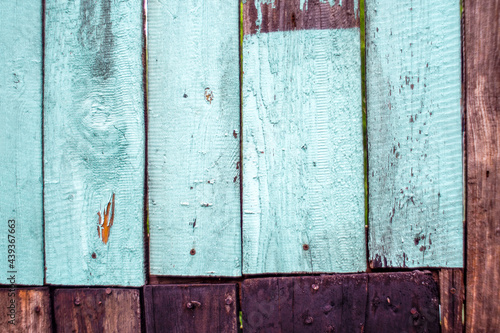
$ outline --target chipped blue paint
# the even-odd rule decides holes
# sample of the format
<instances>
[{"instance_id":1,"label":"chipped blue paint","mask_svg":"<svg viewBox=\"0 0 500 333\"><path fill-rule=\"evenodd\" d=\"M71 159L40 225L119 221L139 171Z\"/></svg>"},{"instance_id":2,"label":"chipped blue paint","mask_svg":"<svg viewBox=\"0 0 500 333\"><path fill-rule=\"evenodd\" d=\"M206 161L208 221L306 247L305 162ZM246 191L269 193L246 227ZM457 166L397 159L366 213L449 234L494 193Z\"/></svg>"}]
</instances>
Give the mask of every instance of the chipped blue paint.
<instances>
[{"instance_id":1,"label":"chipped blue paint","mask_svg":"<svg viewBox=\"0 0 500 333\"><path fill-rule=\"evenodd\" d=\"M0 153L2 160L0 171L0 252L2 256L0 263L0 284L9 284L42 285L44 276L43 263L42 172L42 35L42 1L29 1L21 3L14 1L3 1L1 5L0 28ZM14 280L8 280L11 275L15 276ZM9 229L9 224L16 227ZM8 223L9 219L16 221Z\"/></svg>"},{"instance_id":2,"label":"chipped blue paint","mask_svg":"<svg viewBox=\"0 0 500 333\"><path fill-rule=\"evenodd\" d=\"M368 0L366 4L367 31L367 92L369 179L369 255L373 267L463 267L462 143L461 106L461 49L459 0L387 1Z\"/></svg>"},{"instance_id":3,"label":"chipped blue paint","mask_svg":"<svg viewBox=\"0 0 500 333\"><path fill-rule=\"evenodd\" d=\"M359 28L328 30L302 30L248 35L244 37L243 50L243 273L248 274L306 272L356 272L365 270L364 191L361 92L360 39Z\"/></svg>"}]
</instances>

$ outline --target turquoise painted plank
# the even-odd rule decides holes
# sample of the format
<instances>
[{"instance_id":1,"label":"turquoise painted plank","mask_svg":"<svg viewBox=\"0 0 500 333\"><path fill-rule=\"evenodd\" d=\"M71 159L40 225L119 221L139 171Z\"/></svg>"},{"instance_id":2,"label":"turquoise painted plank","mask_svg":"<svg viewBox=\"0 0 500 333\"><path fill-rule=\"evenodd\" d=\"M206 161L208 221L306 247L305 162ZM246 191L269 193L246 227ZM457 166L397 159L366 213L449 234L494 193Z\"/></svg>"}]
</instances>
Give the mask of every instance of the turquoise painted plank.
<instances>
[{"instance_id":1,"label":"turquoise painted plank","mask_svg":"<svg viewBox=\"0 0 500 333\"><path fill-rule=\"evenodd\" d=\"M70 285L110 285L139 286L145 282L144 261L144 230L143 225L145 148L143 71L142 60L143 38L142 1L80 0L73 1L47 0L45 15L45 115L44 119L45 211L46 281L51 284Z\"/></svg>"},{"instance_id":2,"label":"turquoise painted plank","mask_svg":"<svg viewBox=\"0 0 500 333\"><path fill-rule=\"evenodd\" d=\"M366 270L366 259L364 221L364 188L361 91L360 39L359 20L355 19L351 27L345 27L345 17L353 13L353 2L331 5L325 2L309 1L306 7L296 1L275 1L265 6L253 1L244 4L243 77L243 268L243 274L310 272L356 272Z\"/></svg>"},{"instance_id":3,"label":"turquoise painted plank","mask_svg":"<svg viewBox=\"0 0 500 333\"><path fill-rule=\"evenodd\" d=\"M463 267L462 145L461 102L461 48L459 0L425 0L417 2L408 0L393 2L366 0L367 93L369 177L369 256L372 267Z\"/></svg>"},{"instance_id":4,"label":"turquoise painted plank","mask_svg":"<svg viewBox=\"0 0 500 333\"><path fill-rule=\"evenodd\" d=\"M21 3L13 1L3 1L1 5L0 18L0 154L2 161L0 168L0 251L3 256L0 262L0 284L9 284L8 278L15 274L15 284L42 285L44 275L43 264L42 168L42 1L29 1ZM9 228L9 219L16 221L10 223L14 228ZM17 273L8 273L13 270Z\"/></svg>"},{"instance_id":5,"label":"turquoise painted plank","mask_svg":"<svg viewBox=\"0 0 500 333\"><path fill-rule=\"evenodd\" d=\"M241 240L239 163L240 159L239 34L239 2L235 0L213 0L163 1L153 0L148 3L148 169L150 244L150 273L154 275L205 276L241 276Z\"/></svg>"}]
</instances>

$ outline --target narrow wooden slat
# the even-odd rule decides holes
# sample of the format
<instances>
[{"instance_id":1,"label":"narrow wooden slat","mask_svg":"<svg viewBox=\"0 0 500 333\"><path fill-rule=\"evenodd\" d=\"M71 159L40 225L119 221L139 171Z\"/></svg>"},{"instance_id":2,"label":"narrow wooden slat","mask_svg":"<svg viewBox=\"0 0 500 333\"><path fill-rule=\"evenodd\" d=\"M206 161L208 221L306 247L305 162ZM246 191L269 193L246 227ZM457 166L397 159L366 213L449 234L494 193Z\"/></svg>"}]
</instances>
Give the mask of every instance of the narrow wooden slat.
<instances>
[{"instance_id":1,"label":"narrow wooden slat","mask_svg":"<svg viewBox=\"0 0 500 333\"><path fill-rule=\"evenodd\" d=\"M15 273L15 283L29 285L42 285L44 276L43 265L42 169L42 1L36 1L20 4L12 0L1 3L0 26L0 153L2 161L0 168L0 231L1 235L0 252L3 256L0 262L0 284L8 284L7 278Z\"/></svg>"},{"instance_id":2,"label":"narrow wooden slat","mask_svg":"<svg viewBox=\"0 0 500 333\"><path fill-rule=\"evenodd\" d=\"M500 289L498 285L500 280L500 148L500 114L500 64L499 60L500 38L500 0L494 0L481 2L466 0L464 4L465 28L465 88L467 135L467 267L466 323L467 333L500 331Z\"/></svg>"},{"instance_id":3,"label":"narrow wooden slat","mask_svg":"<svg viewBox=\"0 0 500 333\"><path fill-rule=\"evenodd\" d=\"M153 286L149 285L144 287L146 327L147 332L191 333L200 332L238 332L238 326L236 284L214 284L212 285L173 285Z\"/></svg>"},{"instance_id":4,"label":"narrow wooden slat","mask_svg":"<svg viewBox=\"0 0 500 333\"><path fill-rule=\"evenodd\" d=\"M462 313L464 298L464 289L463 270L459 269L441 269L439 273L440 291L441 319L442 333L463 333Z\"/></svg>"},{"instance_id":5,"label":"narrow wooden slat","mask_svg":"<svg viewBox=\"0 0 500 333\"><path fill-rule=\"evenodd\" d=\"M103 289L92 288L90 289L56 289L54 296L54 313L57 332L76 332L87 333L113 332L134 333L141 332L140 291L135 289L113 289L109 288Z\"/></svg>"},{"instance_id":6,"label":"narrow wooden slat","mask_svg":"<svg viewBox=\"0 0 500 333\"><path fill-rule=\"evenodd\" d=\"M204 276L241 276L240 179L239 44L238 36L239 2L234 0L211 0L167 1L153 0L148 2L148 170L150 241L150 271L151 275Z\"/></svg>"},{"instance_id":7,"label":"narrow wooden slat","mask_svg":"<svg viewBox=\"0 0 500 333\"><path fill-rule=\"evenodd\" d=\"M46 282L53 284L86 285L142 285L144 281L143 211L145 150L144 127L144 105L142 52L143 44L142 1L80 0L73 1L47 0L45 15L45 112L44 124L45 186Z\"/></svg>"},{"instance_id":8,"label":"narrow wooden slat","mask_svg":"<svg viewBox=\"0 0 500 333\"><path fill-rule=\"evenodd\" d=\"M243 144L243 273L248 274L283 272L351 272L362 271L366 268L365 260L363 165L359 16L357 12L357 1L345 1L341 4L316 0L307 2L278 0L270 2L246 1L243 5L245 35L243 41Z\"/></svg>"},{"instance_id":9,"label":"narrow wooden slat","mask_svg":"<svg viewBox=\"0 0 500 333\"><path fill-rule=\"evenodd\" d=\"M461 53L460 30L460 0L388 1L366 0L367 107L369 186L369 255L372 267L463 267L462 142L461 107Z\"/></svg>"},{"instance_id":10,"label":"narrow wooden slat","mask_svg":"<svg viewBox=\"0 0 500 333\"><path fill-rule=\"evenodd\" d=\"M31 289L25 288L2 288L0 291L0 304L2 304L2 310L0 313L0 327L2 332L27 332L48 333L52 333L52 315L49 291L49 288L35 288Z\"/></svg>"}]
</instances>

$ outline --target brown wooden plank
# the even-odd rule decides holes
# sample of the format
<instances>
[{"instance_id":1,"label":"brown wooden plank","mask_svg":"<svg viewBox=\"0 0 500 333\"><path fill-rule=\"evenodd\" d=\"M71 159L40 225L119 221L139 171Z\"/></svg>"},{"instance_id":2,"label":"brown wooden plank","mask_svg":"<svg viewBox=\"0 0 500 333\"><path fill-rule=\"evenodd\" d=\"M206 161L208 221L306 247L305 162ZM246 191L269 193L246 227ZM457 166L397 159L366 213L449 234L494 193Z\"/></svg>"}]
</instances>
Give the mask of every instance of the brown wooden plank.
<instances>
[{"instance_id":1,"label":"brown wooden plank","mask_svg":"<svg viewBox=\"0 0 500 333\"><path fill-rule=\"evenodd\" d=\"M92 289L56 289L54 297L54 301L56 328L56 332L118 332L122 333L133 332L141 332L140 290L132 289L90 288Z\"/></svg>"},{"instance_id":2,"label":"brown wooden plank","mask_svg":"<svg viewBox=\"0 0 500 333\"><path fill-rule=\"evenodd\" d=\"M331 5L329 1L317 0L309 0L305 4L303 0L281 0L269 2L264 2L260 0L249 0L243 3L244 19L244 34L253 34L259 31L263 33L278 31L282 31L312 29L326 29L349 28L359 27L359 19L358 0L344 0L341 4Z\"/></svg>"},{"instance_id":3,"label":"brown wooden plank","mask_svg":"<svg viewBox=\"0 0 500 333\"><path fill-rule=\"evenodd\" d=\"M329 275L300 277L262 278L245 280L242 285L242 295L243 329L245 333L252 332L362 332L364 327L366 305L367 279L366 273L356 275Z\"/></svg>"},{"instance_id":4,"label":"brown wooden plank","mask_svg":"<svg viewBox=\"0 0 500 333\"><path fill-rule=\"evenodd\" d=\"M236 284L213 284L209 285L162 285L153 286L149 285L144 287L144 295L146 327L146 332L173 332L180 332L184 333L197 332L237 332L238 328L236 289Z\"/></svg>"},{"instance_id":5,"label":"brown wooden plank","mask_svg":"<svg viewBox=\"0 0 500 333\"><path fill-rule=\"evenodd\" d=\"M499 56L500 42L500 0L483 1L465 0L464 6L465 38L465 80L467 171L467 267L466 324L467 332L491 332L500 330L500 289L498 285L500 278L500 188L500 112L500 60Z\"/></svg>"},{"instance_id":6,"label":"brown wooden plank","mask_svg":"<svg viewBox=\"0 0 500 333\"><path fill-rule=\"evenodd\" d=\"M2 308L0 312L0 332L38 332L36 333L52 332L52 322L49 288L18 288L12 289L3 287L0 291L0 304Z\"/></svg>"},{"instance_id":7,"label":"brown wooden plank","mask_svg":"<svg viewBox=\"0 0 500 333\"><path fill-rule=\"evenodd\" d=\"M428 274L418 271L408 272L369 274L368 290L368 306L366 324L366 333L372 332L376 333L381 332L389 333L394 332L423 333L440 332L439 313L439 294L438 285L430 273Z\"/></svg>"},{"instance_id":8,"label":"brown wooden plank","mask_svg":"<svg viewBox=\"0 0 500 333\"><path fill-rule=\"evenodd\" d=\"M463 269L442 269L439 274L440 290L441 316L442 333L454 333L463 332L462 316L462 312L464 297L464 292Z\"/></svg>"}]
</instances>

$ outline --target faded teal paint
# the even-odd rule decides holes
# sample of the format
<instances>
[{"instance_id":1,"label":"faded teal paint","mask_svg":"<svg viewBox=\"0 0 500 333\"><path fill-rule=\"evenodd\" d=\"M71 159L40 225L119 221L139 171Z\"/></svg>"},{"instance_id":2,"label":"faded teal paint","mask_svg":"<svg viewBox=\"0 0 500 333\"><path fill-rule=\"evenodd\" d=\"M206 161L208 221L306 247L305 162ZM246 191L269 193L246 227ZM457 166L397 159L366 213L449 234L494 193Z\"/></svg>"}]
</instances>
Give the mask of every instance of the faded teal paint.
<instances>
[{"instance_id":1,"label":"faded teal paint","mask_svg":"<svg viewBox=\"0 0 500 333\"><path fill-rule=\"evenodd\" d=\"M144 104L142 55L143 42L142 1L47 0L45 16L45 90L44 147L45 183L46 281L51 284L74 285L109 285L140 286L145 282L143 217L145 148L144 131ZM115 194L115 199L113 224L107 244L98 236L99 213L104 221L105 210ZM110 215L114 211L110 205Z\"/></svg>"},{"instance_id":2,"label":"faded teal paint","mask_svg":"<svg viewBox=\"0 0 500 333\"><path fill-rule=\"evenodd\" d=\"M232 0L209 0L171 1L167 2L153 0L148 3L148 168L150 243L150 273L156 275L225 276L241 276L240 166L240 106L239 83L239 2ZM195 254L189 254L194 248Z\"/></svg>"},{"instance_id":3,"label":"faded teal paint","mask_svg":"<svg viewBox=\"0 0 500 333\"><path fill-rule=\"evenodd\" d=\"M463 267L462 145L461 120L461 69L460 8L458 0L428 0L416 2L408 0L392 2L368 0L366 4L367 68L367 99L369 159L369 255L373 267Z\"/></svg>"},{"instance_id":4,"label":"faded teal paint","mask_svg":"<svg viewBox=\"0 0 500 333\"><path fill-rule=\"evenodd\" d=\"M20 4L13 1L3 1L1 5L0 26L0 153L2 160L0 170L0 251L3 255L0 265L0 284L9 284L42 285L44 276L43 263L42 171L42 21L42 1L30 1ZM15 220L15 233L11 234L15 237L15 243L10 243L8 237L10 228L8 223L11 219ZM15 281L7 280L11 275L15 275ZM10 267L9 259L13 259L14 268ZM10 245L12 251L8 259ZM14 270L18 273L8 273Z\"/></svg>"},{"instance_id":5,"label":"faded teal paint","mask_svg":"<svg viewBox=\"0 0 500 333\"><path fill-rule=\"evenodd\" d=\"M328 30L305 30L246 35L243 44L243 274L307 272L356 272L366 270L364 218L364 190L361 95L360 36L359 28Z\"/></svg>"}]
</instances>

